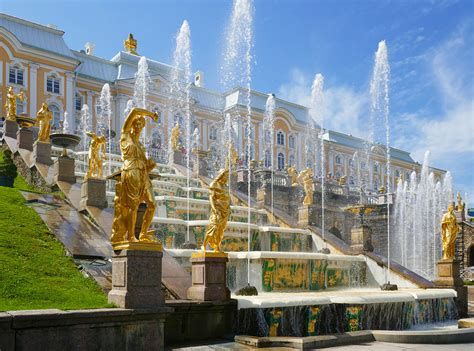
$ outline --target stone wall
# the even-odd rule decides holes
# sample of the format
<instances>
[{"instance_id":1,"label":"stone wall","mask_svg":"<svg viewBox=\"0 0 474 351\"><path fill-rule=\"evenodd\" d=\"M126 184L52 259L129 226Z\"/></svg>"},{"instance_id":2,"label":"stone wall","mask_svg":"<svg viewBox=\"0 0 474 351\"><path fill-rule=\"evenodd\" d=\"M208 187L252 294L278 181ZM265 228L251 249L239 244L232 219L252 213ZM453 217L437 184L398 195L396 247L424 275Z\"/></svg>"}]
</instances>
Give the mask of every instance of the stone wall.
<instances>
[{"instance_id":1,"label":"stone wall","mask_svg":"<svg viewBox=\"0 0 474 351\"><path fill-rule=\"evenodd\" d=\"M164 323L166 316L172 311L169 307L152 310L105 309L89 310L63 311L54 309L48 310L19 311L0 313L0 350L4 351L23 350L47 350L51 351L82 350L162 350L164 346Z\"/></svg>"}]
</instances>

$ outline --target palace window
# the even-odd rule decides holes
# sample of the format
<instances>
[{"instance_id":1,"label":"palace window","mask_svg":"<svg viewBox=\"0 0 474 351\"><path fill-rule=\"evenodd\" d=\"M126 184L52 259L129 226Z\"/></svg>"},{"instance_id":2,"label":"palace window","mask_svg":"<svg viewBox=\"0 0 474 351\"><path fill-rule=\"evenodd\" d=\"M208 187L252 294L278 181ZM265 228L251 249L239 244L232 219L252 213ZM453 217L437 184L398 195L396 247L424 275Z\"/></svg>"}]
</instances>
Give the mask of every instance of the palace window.
<instances>
[{"instance_id":1,"label":"palace window","mask_svg":"<svg viewBox=\"0 0 474 351\"><path fill-rule=\"evenodd\" d=\"M285 158L283 154L284 153L279 153L278 156L278 170L283 170L285 165Z\"/></svg>"},{"instance_id":2,"label":"palace window","mask_svg":"<svg viewBox=\"0 0 474 351\"><path fill-rule=\"evenodd\" d=\"M295 147L295 137L292 135L290 135L289 138L289 147L294 149Z\"/></svg>"},{"instance_id":3,"label":"palace window","mask_svg":"<svg viewBox=\"0 0 474 351\"><path fill-rule=\"evenodd\" d=\"M376 173L380 172L379 171L379 166L376 162L373 167L373 171Z\"/></svg>"},{"instance_id":4,"label":"palace window","mask_svg":"<svg viewBox=\"0 0 474 351\"><path fill-rule=\"evenodd\" d=\"M18 98L16 99L17 111L17 115L22 114L26 112L26 102L21 100Z\"/></svg>"},{"instance_id":5,"label":"palace window","mask_svg":"<svg viewBox=\"0 0 474 351\"><path fill-rule=\"evenodd\" d=\"M82 98L80 94L78 93L76 93L75 96L75 109L76 111L80 111L82 107Z\"/></svg>"},{"instance_id":6,"label":"palace window","mask_svg":"<svg viewBox=\"0 0 474 351\"><path fill-rule=\"evenodd\" d=\"M335 163L340 165L341 163L342 165L342 159L341 155L336 155L335 158Z\"/></svg>"},{"instance_id":7,"label":"palace window","mask_svg":"<svg viewBox=\"0 0 474 351\"><path fill-rule=\"evenodd\" d=\"M60 110L57 105L53 104L49 105L49 108L52 113L53 119L53 129L58 129L60 124L61 118Z\"/></svg>"},{"instance_id":8,"label":"palace window","mask_svg":"<svg viewBox=\"0 0 474 351\"><path fill-rule=\"evenodd\" d=\"M295 159L294 155L290 155L288 164L290 167L295 165Z\"/></svg>"},{"instance_id":9,"label":"palace window","mask_svg":"<svg viewBox=\"0 0 474 351\"><path fill-rule=\"evenodd\" d=\"M271 155L270 151L267 150L265 153L265 159L264 161L265 167L270 167L271 165Z\"/></svg>"},{"instance_id":10,"label":"palace window","mask_svg":"<svg viewBox=\"0 0 474 351\"><path fill-rule=\"evenodd\" d=\"M14 66L9 68L9 83L15 84L23 86L24 84L24 70L17 65Z\"/></svg>"},{"instance_id":11,"label":"palace window","mask_svg":"<svg viewBox=\"0 0 474 351\"><path fill-rule=\"evenodd\" d=\"M210 127L209 135L209 139L212 140L217 140L217 128L216 128L213 126Z\"/></svg>"},{"instance_id":12,"label":"palace window","mask_svg":"<svg viewBox=\"0 0 474 351\"><path fill-rule=\"evenodd\" d=\"M278 131L277 136L277 144L280 145L285 145L285 135L282 131Z\"/></svg>"},{"instance_id":13,"label":"palace window","mask_svg":"<svg viewBox=\"0 0 474 351\"><path fill-rule=\"evenodd\" d=\"M180 127L184 126L183 121L183 117L180 115L178 114L174 116L174 123L173 127L177 122L180 126Z\"/></svg>"},{"instance_id":14,"label":"palace window","mask_svg":"<svg viewBox=\"0 0 474 351\"><path fill-rule=\"evenodd\" d=\"M47 77L47 83L46 85L47 91L56 94L60 94L60 79L55 75L51 75Z\"/></svg>"}]
</instances>

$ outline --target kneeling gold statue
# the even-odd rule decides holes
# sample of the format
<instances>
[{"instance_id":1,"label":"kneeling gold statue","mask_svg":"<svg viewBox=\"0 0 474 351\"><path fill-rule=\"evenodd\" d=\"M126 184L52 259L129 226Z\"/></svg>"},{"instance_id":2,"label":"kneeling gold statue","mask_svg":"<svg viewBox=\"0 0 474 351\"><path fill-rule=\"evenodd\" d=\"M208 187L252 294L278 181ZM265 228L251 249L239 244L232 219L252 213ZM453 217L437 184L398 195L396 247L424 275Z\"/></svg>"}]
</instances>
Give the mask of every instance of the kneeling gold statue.
<instances>
[{"instance_id":1,"label":"kneeling gold statue","mask_svg":"<svg viewBox=\"0 0 474 351\"><path fill-rule=\"evenodd\" d=\"M147 207L143 220L138 240L141 242L155 242L154 235L154 231L147 231L152 221L156 207L152 185L149 175L155 166L155 162L151 159L146 158L144 146L139 142L140 135L145 125L145 117L150 117L156 122L158 119L158 114L141 108L133 108L128 115L123 126L120 141L123 163L120 174L115 177L116 181L116 188L114 216L111 239L112 245L125 242L133 242L137 241L135 234L135 227L137 216L138 207L142 202L146 203Z\"/></svg>"},{"instance_id":2,"label":"kneeling gold statue","mask_svg":"<svg viewBox=\"0 0 474 351\"><path fill-rule=\"evenodd\" d=\"M219 173L215 179L211 183L209 188L210 192L211 213L203 244L201 248L205 252L208 243L215 252L222 252L220 247L231 211L230 204L230 198L227 185L229 174L229 168L224 168Z\"/></svg>"},{"instance_id":3,"label":"kneeling gold statue","mask_svg":"<svg viewBox=\"0 0 474 351\"><path fill-rule=\"evenodd\" d=\"M106 141L105 136L98 136L93 132L88 132L85 134L92 139L89 149L89 169L86 175L86 178L91 178L95 177L102 178L103 176L103 161L105 158L105 153ZM100 155L100 151L102 151L102 155Z\"/></svg>"}]
</instances>

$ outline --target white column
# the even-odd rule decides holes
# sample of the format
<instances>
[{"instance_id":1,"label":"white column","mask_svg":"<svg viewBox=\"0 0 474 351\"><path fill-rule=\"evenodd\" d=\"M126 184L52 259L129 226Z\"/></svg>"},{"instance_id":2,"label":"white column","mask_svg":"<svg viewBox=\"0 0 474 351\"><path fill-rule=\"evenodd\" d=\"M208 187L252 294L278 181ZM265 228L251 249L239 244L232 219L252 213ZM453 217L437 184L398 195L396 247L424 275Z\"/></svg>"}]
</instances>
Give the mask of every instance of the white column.
<instances>
[{"instance_id":1,"label":"white column","mask_svg":"<svg viewBox=\"0 0 474 351\"><path fill-rule=\"evenodd\" d=\"M203 120L202 137L202 149L204 150L208 150L209 130L209 121L205 120Z\"/></svg>"},{"instance_id":2,"label":"white column","mask_svg":"<svg viewBox=\"0 0 474 351\"><path fill-rule=\"evenodd\" d=\"M329 172L332 174L333 178L335 174L334 163L334 154L331 150L328 154L329 162Z\"/></svg>"},{"instance_id":3,"label":"white column","mask_svg":"<svg viewBox=\"0 0 474 351\"><path fill-rule=\"evenodd\" d=\"M71 72L66 72L66 110L68 114L68 118L69 128L70 132L75 131L76 127L75 119L74 106L74 74Z\"/></svg>"},{"instance_id":4,"label":"white column","mask_svg":"<svg viewBox=\"0 0 474 351\"><path fill-rule=\"evenodd\" d=\"M368 168L369 174L369 184L368 188L372 190L373 190L373 161L371 160L369 160L369 165L368 163L369 170Z\"/></svg>"},{"instance_id":5,"label":"white column","mask_svg":"<svg viewBox=\"0 0 474 351\"><path fill-rule=\"evenodd\" d=\"M30 63L30 98L29 105L30 107L29 112L29 116L31 117L35 117L38 109L37 108L37 70L39 66L39 65L34 63Z\"/></svg>"},{"instance_id":6,"label":"white column","mask_svg":"<svg viewBox=\"0 0 474 351\"><path fill-rule=\"evenodd\" d=\"M118 135L123 124L125 120L125 110L127 106L128 96L124 94L118 94L115 99L115 104L116 112L115 123L116 121L115 129L116 135Z\"/></svg>"}]
</instances>

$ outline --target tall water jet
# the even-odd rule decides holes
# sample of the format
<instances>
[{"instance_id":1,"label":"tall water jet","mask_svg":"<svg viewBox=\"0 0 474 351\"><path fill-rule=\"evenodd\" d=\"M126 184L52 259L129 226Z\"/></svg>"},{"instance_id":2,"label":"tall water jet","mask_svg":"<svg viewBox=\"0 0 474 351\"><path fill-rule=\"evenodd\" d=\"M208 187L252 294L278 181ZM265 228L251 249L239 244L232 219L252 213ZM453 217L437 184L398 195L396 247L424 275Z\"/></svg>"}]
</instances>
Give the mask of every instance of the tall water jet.
<instances>
[{"instance_id":1,"label":"tall water jet","mask_svg":"<svg viewBox=\"0 0 474 351\"><path fill-rule=\"evenodd\" d=\"M390 203L391 181L391 168L390 145L389 105L389 90L390 68L388 60L388 55L387 46L385 41L380 41L378 45L378 49L375 55L375 60L370 88L371 102L371 114L376 121L378 118L383 119L383 123L385 128L386 160L386 180L385 184L387 212L387 256L388 264L386 281L389 285L391 261L390 238Z\"/></svg>"},{"instance_id":2,"label":"tall water jet","mask_svg":"<svg viewBox=\"0 0 474 351\"><path fill-rule=\"evenodd\" d=\"M316 74L312 85L311 94L311 108L310 113L311 117L310 124L311 136L314 141L313 143L314 151L314 166L315 170L313 174L317 175L317 171L316 167L318 158L318 144L317 140L319 139L320 158L321 190L321 231L323 240L325 243L325 191L326 193L325 184L325 174L324 167L325 161L324 138L324 97L323 93L324 83L324 79L323 74ZM317 131L316 129L318 124L320 129L318 139Z\"/></svg>"},{"instance_id":3,"label":"tall water jet","mask_svg":"<svg viewBox=\"0 0 474 351\"><path fill-rule=\"evenodd\" d=\"M133 101L133 107L137 107L147 109L147 99L153 87L153 82L151 78L146 57L142 55L138 63L137 72L135 78L134 90ZM142 143L147 150L148 144L147 132L148 128L144 127L142 133L140 137Z\"/></svg>"},{"instance_id":4,"label":"tall water jet","mask_svg":"<svg viewBox=\"0 0 474 351\"><path fill-rule=\"evenodd\" d=\"M393 234L391 239L394 260L402 265L427 279L432 280L436 277L436 263L441 257L442 252L441 245L440 222L449 202L452 202L452 180L450 172L445 173L444 179L437 179L429 166L430 152L426 151L421 172L418 176L414 170L408 179L404 180L400 177L397 184L392 227Z\"/></svg>"},{"instance_id":5,"label":"tall water jet","mask_svg":"<svg viewBox=\"0 0 474 351\"><path fill-rule=\"evenodd\" d=\"M82 143L84 155L83 156L83 161L85 165L86 163L87 152L89 147L89 142L87 136L87 132L89 132L92 130L91 115L89 111L89 108L87 104L84 104L81 109L81 117L80 128L82 131Z\"/></svg>"},{"instance_id":6,"label":"tall water jet","mask_svg":"<svg viewBox=\"0 0 474 351\"><path fill-rule=\"evenodd\" d=\"M266 106L263 123L264 143L264 157L266 157L268 151L270 155L271 163L270 162L271 170L271 207L272 219L274 218L273 214L274 208L274 174L275 170L274 165L274 151L275 129L274 122L275 124L275 98L274 94L269 94L266 102Z\"/></svg>"},{"instance_id":7,"label":"tall water jet","mask_svg":"<svg viewBox=\"0 0 474 351\"><path fill-rule=\"evenodd\" d=\"M111 125L112 113L111 98L110 87L108 83L105 83L102 89L99 101L100 111L100 122L101 120L99 131L101 135L107 135L108 147L108 173L111 174L111 150L112 144Z\"/></svg>"},{"instance_id":8,"label":"tall water jet","mask_svg":"<svg viewBox=\"0 0 474 351\"><path fill-rule=\"evenodd\" d=\"M253 33L253 15L254 9L252 0L234 0L232 13L226 34L226 47L224 55L224 62L222 68L223 72L223 83L225 88L233 88L239 85L245 87L246 123L246 164L248 171L248 197L249 201L248 205L248 251L250 251L251 233L251 216L250 189L251 169L250 169L252 134L251 105L251 83L252 61ZM250 255L247 261L247 276L248 284L250 281Z\"/></svg>"},{"instance_id":9,"label":"tall water jet","mask_svg":"<svg viewBox=\"0 0 474 351\"><path fill-rule=\"evenodd\" d=\"M176 45L173 57L173 66L171 82L171 95L174 101L175 109L180 115L184 116L185 126L185 138L187 190L187 221L189 221L190 204L189 199L190 178L191 134L191 109L190 105L191 101L190 85L192 68L191 67L191 34L188 22L184 20L176 37ZM186 242L189 243L189 224L187 228ZM173 152L169 146L167 152Z\"/></svg>"}]
</instances>

